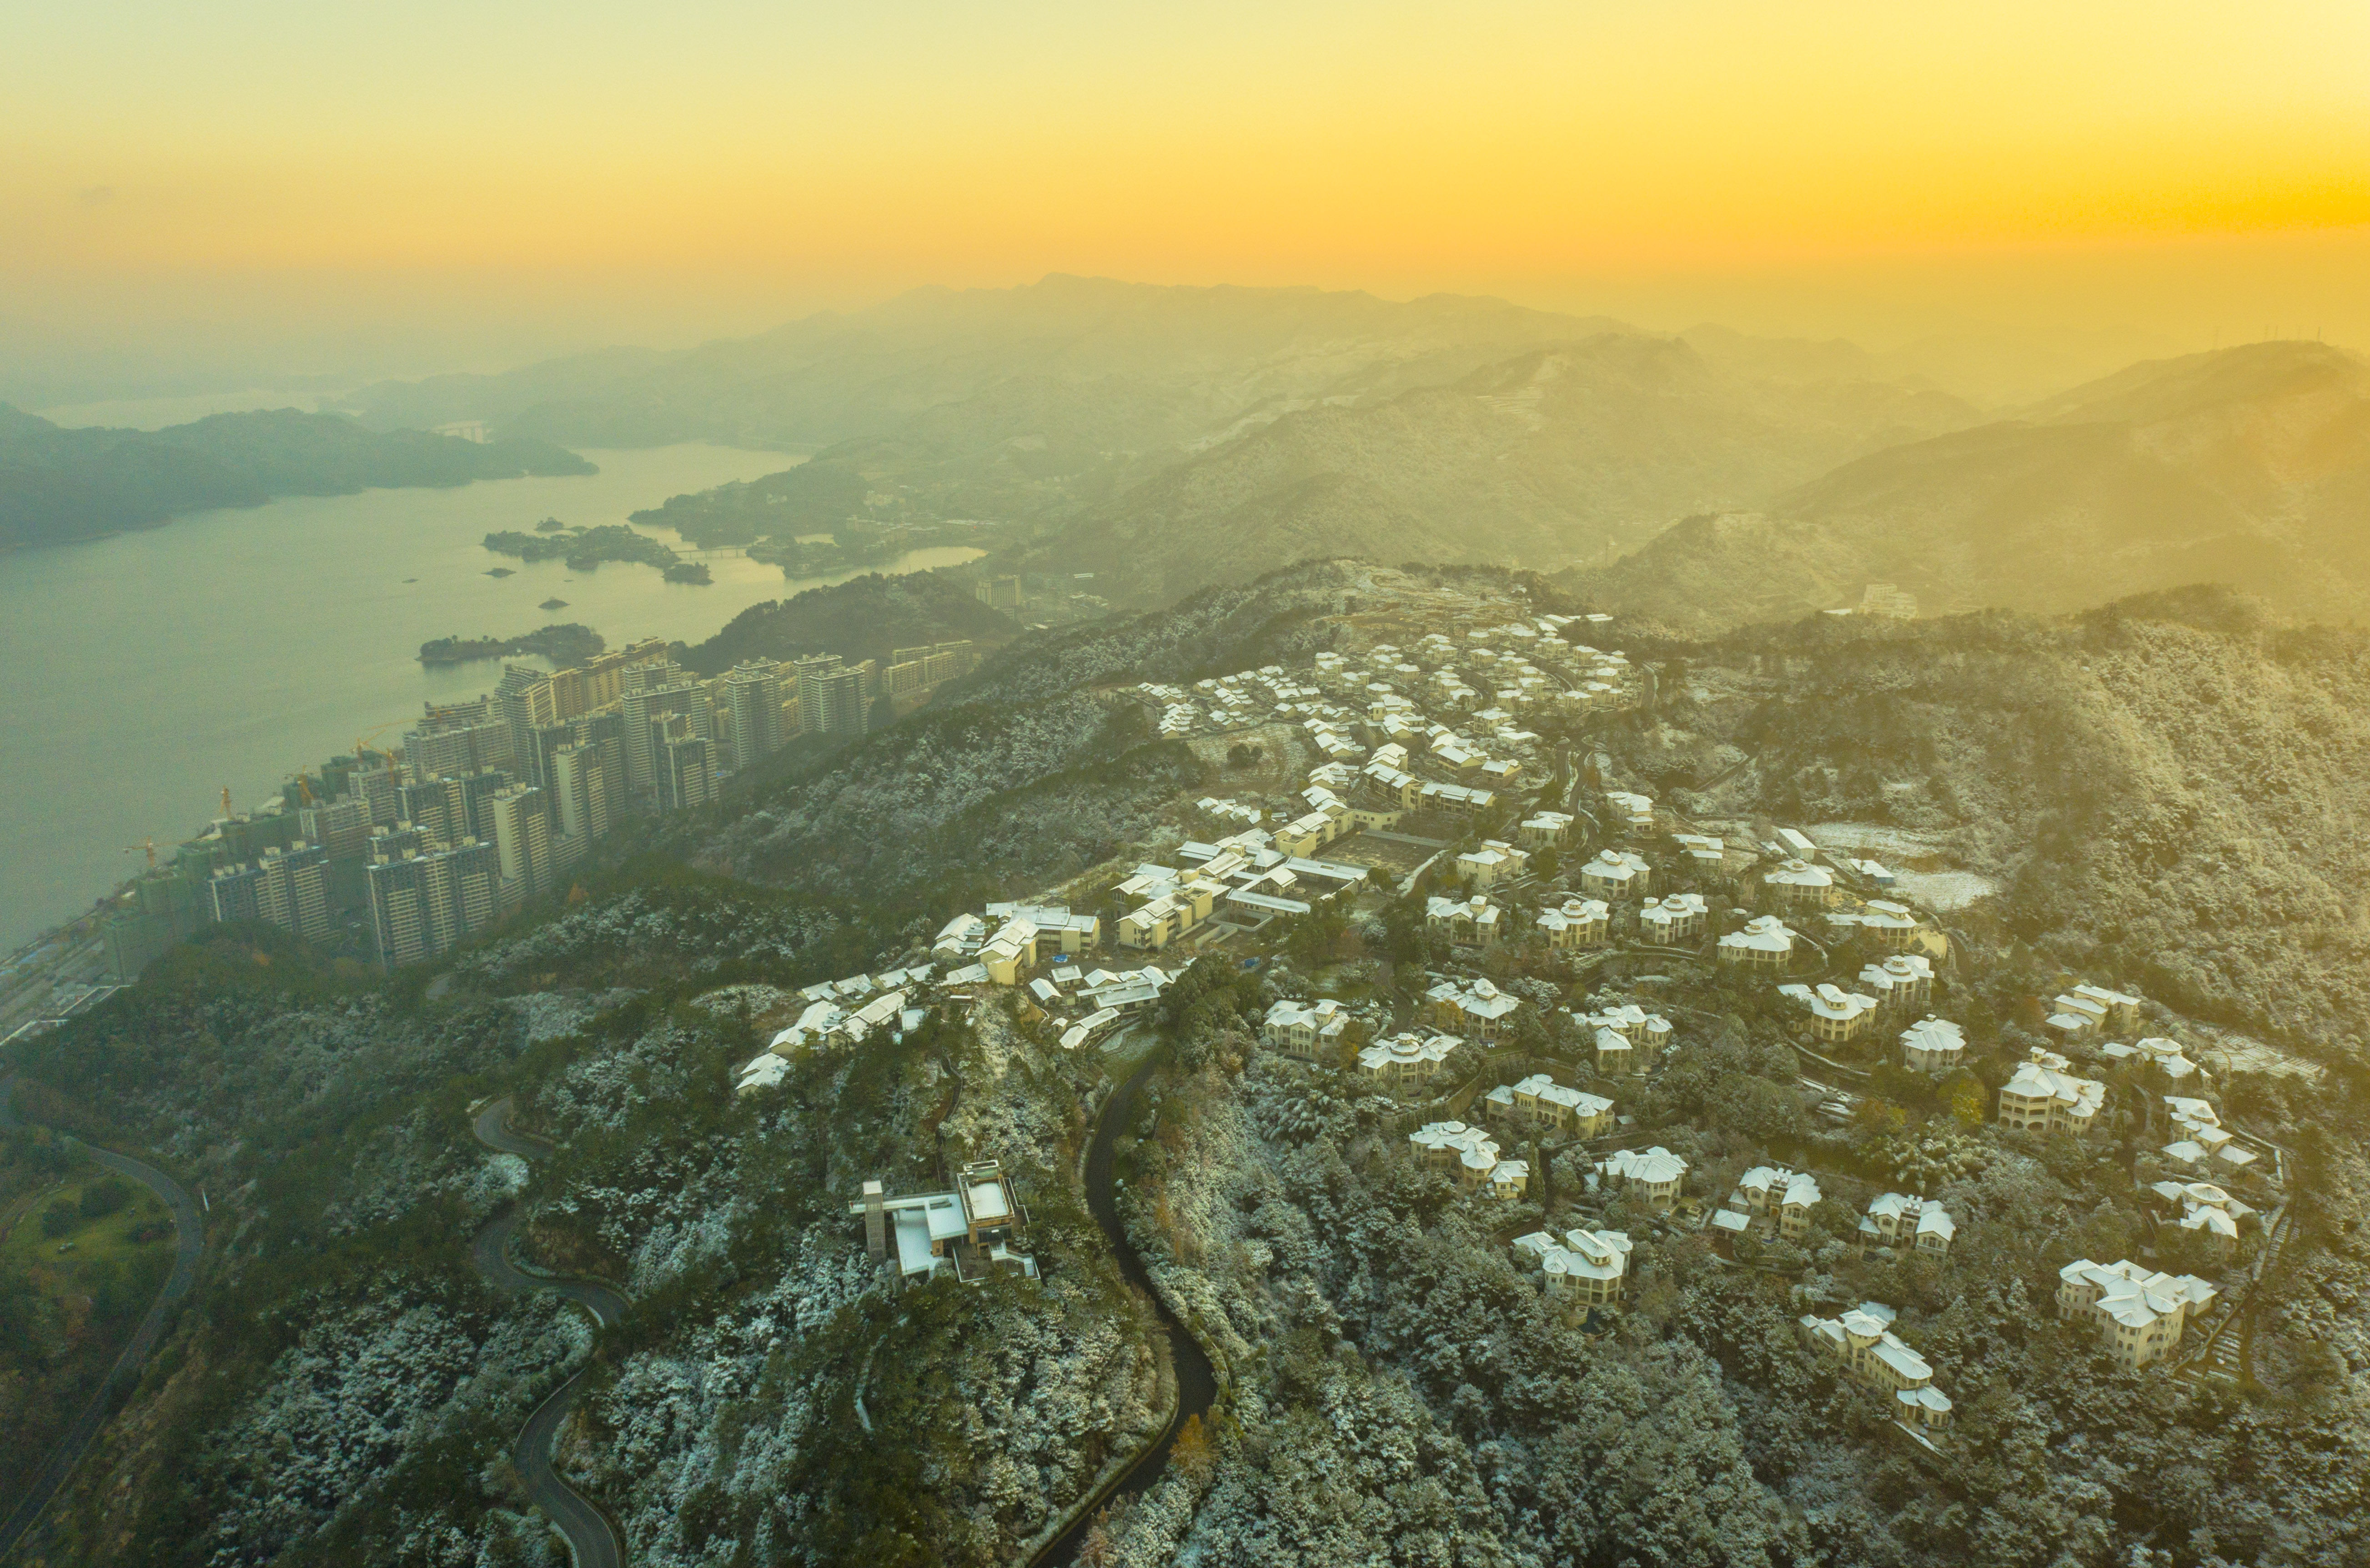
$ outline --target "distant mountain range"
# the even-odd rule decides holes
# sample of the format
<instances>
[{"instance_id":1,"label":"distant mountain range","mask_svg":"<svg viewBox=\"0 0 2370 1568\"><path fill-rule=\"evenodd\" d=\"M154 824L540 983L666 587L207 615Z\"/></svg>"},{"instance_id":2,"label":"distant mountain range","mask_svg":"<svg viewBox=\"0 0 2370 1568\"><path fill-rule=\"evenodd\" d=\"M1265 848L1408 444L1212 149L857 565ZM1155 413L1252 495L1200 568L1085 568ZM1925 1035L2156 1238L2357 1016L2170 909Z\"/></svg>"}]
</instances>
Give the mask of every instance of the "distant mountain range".
<instances>
[{"instance_id":1,"label":"distant mountain range","mask_svg":"<svg viewBox=\"0 0 2370 1568\"><path fill-rule=\"evenodd\" d=\"M2139 364L2039 403L2012 418L1900 444L1841 465L1751 512L1690 517L1606 570L1569 571L1564 583L1605 606L1691 630L1857 604L1869 582L1888 581L1915 594L1927 613L1994 606L2060 611L2190 582L2228 582L2290 614L2347 620L2370 608L2370 364L2318 342L2271 342Z\"/></svg>"},{"instance_id":2,"label":"distant mountain range","mask_svg":"<svg viewBox=\"0 0 2370 1568\"><path fill-rule=\"evenodd\" d=\"M520 438L482 444L413 430L373 431L344 416L283 410L223 414L155 432L63 427L0 403L0 548L60 543L155 525L178 513L217 507L258 505L277 496L346 494L370 488L455 485L528 474L586 474L594 468L576 455L545 441Z\"/></svg>"}]
</instances>

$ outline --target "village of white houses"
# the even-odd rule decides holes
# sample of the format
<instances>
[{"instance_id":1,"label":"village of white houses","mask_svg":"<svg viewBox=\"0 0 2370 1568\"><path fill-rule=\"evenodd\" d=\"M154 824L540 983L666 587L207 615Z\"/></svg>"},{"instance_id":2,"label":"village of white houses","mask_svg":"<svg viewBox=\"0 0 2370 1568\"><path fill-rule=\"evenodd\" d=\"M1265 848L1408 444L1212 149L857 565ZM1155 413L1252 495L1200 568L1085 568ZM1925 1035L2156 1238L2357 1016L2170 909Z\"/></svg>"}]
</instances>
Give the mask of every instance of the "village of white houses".
<instances>
[{"instance_id":1,"label":"village of white houses","mask_svg":"<svg viewBox=\"0 0 2370 1568\"><path fill-rule=\"evenodd\" d=\"M2362 1161L2325 1120L2351 1083L2273 1010L2206 1005L2191 944L2144 963L2068 912L2134 909L2068 824L2033 813L2031 758L1975 721L1990 643L1866 615L1691 644L1615 620L1524 574L1314 562L1117 626L1037 632L880 733L811 746L779 786L650 832L535 919L460 952L396 1002L324 987L276 1023L193 991L170 1028L255 1038L317 1096L407 1052L438 1063L422 1100L256 1220L259 1246L361 1246L381 1211L478 1216L531 1275L597 1281L630 1306L590 1330L546 1296L435 1296L395 1262L337 1317L250 1359L185 1485L250 1538L293 1459L232 1441L310 1420L294 1453L352 1437L351 1370L394 1322L452 1349L448 1372L385 1392L382 1425L478 1420L489 1443L570 1368L556 1475L605 1509L639 1562L2058 1564L2361 1562L2344 1498L2361 1486L2370 1432L2337 1389L2363 1367L2348 1205ZM443 1503L398 1459L319 1463L404 1503L356 1512L317 1488L304 1516L385 1552L440 1517L500 1562L552 1562L528 1499L493 1471L478 1505ZM499 1393L470 1380L477 1341L513 1368Z\"/></svg>"}]
</instances>

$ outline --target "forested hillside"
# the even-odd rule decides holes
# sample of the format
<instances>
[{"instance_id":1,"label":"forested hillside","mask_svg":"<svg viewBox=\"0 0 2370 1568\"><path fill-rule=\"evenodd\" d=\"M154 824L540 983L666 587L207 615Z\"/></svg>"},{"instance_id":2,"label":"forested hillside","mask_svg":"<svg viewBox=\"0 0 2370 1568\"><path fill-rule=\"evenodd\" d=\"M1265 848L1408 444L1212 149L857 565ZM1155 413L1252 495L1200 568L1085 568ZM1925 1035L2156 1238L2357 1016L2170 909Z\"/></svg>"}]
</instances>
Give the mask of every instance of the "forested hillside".
<instances>
[{"instance_id":1,"label":"forested hillside","mask_svg":"<svg viewBox=\"0 0 2370 1568\"><path fill-rule=\"evenodd\" d=\"M374 432L347 418L287 409L219 415L155 432L62 427L0 404L0 548L63 542L157 525L178 513L215 507L258 505L276 496L347 494L365 489L461 485L476 479L591 473L593 467L573 453L535 438L481 444L411 430Z\"/></svg>"},{"instance_id":2,"label":"forested hillside","mask_svg":"<svg viewBox=\"0 0 2370 1568\"><path fill-rule=\"evenodd\" d=\"M2230 582L2294 615L2352 621L2370 606L2370 369L2346 352L2311 342L2270 342L2134 366L2026 409L2017 418L1893 446L1843 465L1767 502L1762 515L1689 520L1608 569L1572 571L1567 585L1603 604L1693 634L1770 616L1856 605L1866 583L1889 581L1915 594L1928 614L1995 606L2053 612L2085 608L2111 597L2204 581Z\"/></svg>"}]
</instances>

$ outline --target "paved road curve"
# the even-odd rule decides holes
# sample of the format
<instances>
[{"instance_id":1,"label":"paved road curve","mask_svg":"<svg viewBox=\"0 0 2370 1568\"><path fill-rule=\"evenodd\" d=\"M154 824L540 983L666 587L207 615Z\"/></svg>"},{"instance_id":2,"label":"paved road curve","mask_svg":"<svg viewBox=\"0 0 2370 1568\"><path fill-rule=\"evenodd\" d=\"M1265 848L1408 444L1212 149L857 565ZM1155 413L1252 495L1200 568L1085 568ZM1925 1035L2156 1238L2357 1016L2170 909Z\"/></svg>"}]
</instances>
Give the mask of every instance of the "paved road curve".
<instances>
[{"instance_id":1,"label":"paved road curve","mask_svg":"<svg viewBox=\"0 0 2370 1568\"><path fill-rule=\"evenodd\" d=\"M204 1241L202 1216L190 1194L169 1176L138 1160L83 1143L79 1147L99 1165L141 1182L154 1192L170 1209L178 1239L176 1258L168 1279L106 1378L57 1446L29 1492L0 1528L0 1559L5 1559L40 1516L103 1425L118 1396L135 1380L161 1336L169 1309L190 1290ZM0 1081L0 1127L17 1125L12 1101L16 1077Z\"/></svg>"},{"instance_id":2,"label":"paved road curve","mask_svg":"<svg viewBox=\"0 0 2370 1568\"><path fill-rule=\"evenodd\" d=\"M537 1407L519 1434L512 1454L533 1502L557 1525L569 1543L577 1568L622 1568L625 1552L606 1516L558 1476L549 1458L559 1428L576 1405L591 1370L588 1366L569 1378ZM520 1216L510 1207L487 1223L473 1241L472 1263L496 1288L508 1292L546 1291L583 1305L603 1328L621 1321L629 1303L617 1291L596 1281L534 1276L516 1268L508 1252ZM481 1144L532 1160L547 1155L550 1146L510 1129L511 1101L506 1096L485 1106L472 1126Z\"/></svg>"},{"instance_id":3,"label":"paved road curve","mask_svg":"<svg viewBox=\"0 0 2370 1568\"><path fill-rule=\"evenodd\" d=\"M1133 1120L1136 1102L1155 1066L1148 1061L1115 1090L1101 1110L1087 1154L1085 1175L1087 1203L1128 1280L1148 1298L1168 1330L1179 1389L1178 1408L1167 1430L1099 1501L1098 1505L1122 1493L1139 1494L1157 1481L1166 1469L1175 1435L1188 1416L1207 1413L1217 1391L1212 1365L1193 1337L1174 1319L1157 1294L1119 1217L1113 1178L1115 1140ZM1098 1509L1090 1509L1035 1557L1037 1568L1073 1562Z\"/></svg>"}]
</instances>

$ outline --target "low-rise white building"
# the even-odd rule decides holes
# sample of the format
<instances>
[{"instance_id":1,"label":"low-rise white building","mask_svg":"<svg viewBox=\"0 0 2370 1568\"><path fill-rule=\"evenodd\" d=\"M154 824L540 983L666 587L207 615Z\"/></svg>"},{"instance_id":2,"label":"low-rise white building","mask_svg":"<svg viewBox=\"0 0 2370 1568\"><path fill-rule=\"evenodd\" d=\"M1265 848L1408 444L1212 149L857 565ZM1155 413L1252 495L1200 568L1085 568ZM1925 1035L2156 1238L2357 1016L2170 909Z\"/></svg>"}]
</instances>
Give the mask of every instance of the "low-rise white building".
<instances>
[{"instance_id":1,"label":"low-rise white building","mask_svg":"<svg viewBox=\"0 0 2370 1568\"><path fill-rule=\"evenodd\" d=\"M880 1182L867 1181L850 1212L865 1218L868 1250L875 1262L886 1265L899 1283L947 1273L966 1283L981 1283L990 1273L1004 1271L1036 1277L1034 1258L1018 1251L1027 1222L1026 1214L997 1161L984 1160L963 1166L952 1191L889 1198Z\"/></svg>"},{"instance_id":2,"label":"low-rise white building","mask_svg":"<svg viewBox=\"0 0 2370 1568\"><path fill-rule=\"evenodd\" d=\"M1455 1032L1486 1043L1495 1041L1507 1032L1521 1004L1518 998L1502 991L1486 977L1468 981L1443 980L1426 991L1426 1002L1432 1022L1444 1031Z\"/></svg>"},{"instance_id":3,"label":"low-rise white building","mask_svg":"<svg viewBox=\"0 0 2370 1568\"><path fill-rule=\"evenodd\" d=\"M1655 1212L1667 1212L1674 1205L1683 1188L1688 1166L1685 1159L1660 1145L1642 1150L1617 1150L1605 1159L1595 1162L1594 1169L1601 1182L1620 1183L1629 1195Z\"/></svg>"},{"instance_id":4,"label":"low-rise white building","mask_svg":"<svg viewBox=\"0 0 2370 1568\"><path fill-rule=\"evenodd\" d=\"M1910 1070L1932 1075L1955 1071L1965 1058L1965 1043L1962 1029L1956 1022L1929 1015L1904 1030L1901 1034L1904 1066Z\"/></svg>"},{"instance_id":5,"label":"low-rise white building","mask_svg":"<svg viewBox=\"0 0 2370 1568\"><path fill-rule=\"evenodd\" d=\"M1925 929L1922 919L1905 906L1887 900L1873 900L1855 910L1833 910L1825 918L1839 939L1847 939L1856 933L1863 934L1881 946L1896 951L1905 950L1920 942Z\"/></svg>"},{"instance_id":6,"label":"low-rise white building","mask_svg":"<svg viewBox=\"0 0 2370 1568\"><path fill-rule=\"evenodd\" d=\"M2057 1300L2060 1317L2094 1322L2108 1351L2135 1369L2164 1359L2178 1347L2188 1320L2212 1304L2218 1293L2213 1286L2192 1275L2170 1276L2129 1261L2106 1265L2082 1258L2062 1268Z\"/></svg>"},{"instance_id":7,"label":"low-rise white building","mask_svg":"<svg viewBox=\"0 0 2370 1568\"><path fill-rule=\"evenodd\" d=\"M1860 991L1876 997L1880 1009L1891 1014L1924 1007L1930 1000L1934 975L1930 961L1923 955L1895 953L1879 963L1865 964L1857 979Z\"/></svg>"},{"instance_id":8,"label":"low-rise white building","mask_svg":"<svg viewBox=\"0 0 2370 1568\"><path fill-rule=\"evenodd\" d=\"M1336 998L1321 998L1312 1003L1280 999L1269 1008L1262 1024L1262 1042L1283 1055L1307 1061L1333 1063L1340 1062L1350 1017Z\"/></svg>"},{"instance_id":9,"label":"low-rise white building","mask_svg":"<svg viewBox=\"0 0 2370 1568\"><path fill-rule=\"evenodd\" d=\"M1464 1043L1460 1038L1445 1034L1408 1032L1375 1042L1357 1053L1358 1072L1371 1086L1385 1091L1400 1091L1422 1085L1437 1075L1449 1055Z\"/></svg>"},{"instance_id":10,"label":"low-rise white building","mask_svg":"<svg viewBox=\"0 0 2370 1568\"><path fill-rule=\"evenodd\" d=\"M1528 1162L1501 1159L1497 1142L1484 1130L1455 1120L1430 1123L1409 1135L1409 1143L1419 1164L1426 1169L1442 1170L1453 1176L1462 1189L1483 1192L1494 1199L1510 1200L1522 1196L1527 1186Z\"/></svg>"},{"instance_id":11,"label":"low-rise white building","mask_svg":"<svg viewBox=\"0 0 2370 1568\"><path fill-rule=\"evenodd\" d=\"M1614 1122L1614 1102L1608 1099L1556 1083L1547 1074L1535 1074L1513 1085L1501 1085L1483 1100L1484 1113L1496 1119L1536 1128L1549 1128L1581 1139L1598 1137L1611 1129Z\"/></svg>"},{"instance_id":12,"label":"low-rise white building","mask_svg":"<svg viewBox=\"0 0 2370 1568\"><path fill-rule=\"evenodd\" d=\"M1690 945L1700 939L1708 918L1705 898L1695 893L1677 893L1646 900L1639 909L1638 919L1640 939L1649 943L1668 946Z\"/></svg>"},{"instance_id":13,"label":"low-rise white building","mask_svg":"<svg viewBox=\"0 0 2370 1568\"><path fill-rule=\"evenodd\" d=\"M1785 906L1799 908L1823 908L1831 904L1838 892L1831 870L1799 859L1788 859L1763 874L1763 882L1772 897Z\"/></svg>"},{"instance_id":14,"label":"low-rise white building","mask_svg":"<svg viewBox=\"0 0 2370 1568\"><path fill-rule=\"evenodd\" d=\"M1807 1172L1764 1165L1746 1170L1728 1200L1728 1208L1746 1215L1749 1224L1766 1236L1774 1234L1790 1241L1800 1241L1808 1232L1812 1212L1823 1196L1815 1177Z\"/></svg>"},{"instance_id":15,"label":"low-rise white building","mask_svg":"<svg viewBox=\"0 0 2370 1568\"><path fill-rule=\"evenodd\" d=\"M1459 854L1456 859L1456 874L1463 884L1477 888L1486 888L1521 876L1527 866L1529 853L1501 840L1485 840L1477 849Z\"/></svg>"},{"instance_id":16,"label":"low-rise white building","mask_svg":"<svg viewBox=\"0 0 2370 1568\"><path fill-rule=\"evenodd\" d=\"M2181 1182L2160 1181L2151 1183L2151 1191L2165 1212L2167 1223L2179 1229L2199 1235L2216 1247L2225 1258L2238 1242L2243 1225L2256 1216L2257 1211L2214 1183L2199 1181Z\"/></svg>"},{"instance_id":17,"label":"low-rise white building","mask_svg":"<svg viewBox=\"0 0 2370 1568\"><path fill-rule=\"evenodd\" d=\"M1643 857L1634 852L1606 848L1582 866L1581 872L1582 891L1592 897L1614 900L1643 895L1648 890L1651 880L1651 867Z\"/></svg>"},{"instance_id":18,"label":"low-rise white building","mask_svg":"<svg viewBox=\"0 0 2370 1568\"><path fill-rule=\"evenodd\" d=\"M2168 1082L2177 1087L2202 1082L2207 1078L2203 1069L2186 1056L2180 1043L2165 1037L2147 1037L2132 1043L2112 1043L2100 1045L2099 1054L2111 1065L2131 1063L2160 1076Z\"/></svg>"},{"instance_id":19,"label":"low-rise white building","mask_svg":"<svg viewBox=\"0 0 2370 1568\"><path fill-rule=\"evenodd\" d=\"M1798 1334L1807 1349L1835 1366L1841 1374L1888 1399L1892 1418L1921 1433L1947 1426L1951 1414L1950 1401L1933 1388L1931 1366L1892 1331L1895 1310L1881 1303L1868 1302L1832 1320L1807 1314L1798 1320Z\"/></svg>"},{"instance_id":20,"label":"low-rise white building","mask_svg":"<svg viewBox=\"0 0 2370 1568\"><path fill-rule=\"evenodd\" d=\"M1946 1258L1955 1236L1955 1222L1938 1201L1887 1192L1872 1200L1859 1225L1861 1246L1881 1245L1901 1251L1938 1259Z\"/></svg>"},{"instance_id":21,"label":"low-rise white building","mask_svg":"<svg viewBox=\"0 0 2370 1568\"><path fill-rule=\"evenodd\" d=\"M1483 894L1477 893L1466 899L1458 900L1437 896L1428 898L1426 909L1426 932L1443 938L1455 945L1490 947L1500 939L1502 912Z\"/></svg>"},{"instance_id":22,"label":"low-rise white building","mask_svg":"<svg viewBox=\"0 0 2370 1568\"><path fill-rule=\"evenodd\" d=\"M1764 915L1748 920L1741 929L1724 934L1719 940L1716 955L1719 962L1750 967L1781 969L1789 962L1797 935L1776 916Z\"/></svg>"},{"instance_id":23,"label":"low-rise white building","mask_svg":"<svg viewBox=\"0 0 2370 1568\"><path fill-rule=\"evenodd\" d=\"M1856 1040L1874 1020L1878 1005L1874 997L1859 993L1846 992L1832 983L1822 982L1814 987L1798 983L1778 986L1779 995L1797 1004L1806 1013L1805 1031L1822 1043L1841 1044Z\"/></svg>"},{"instance_id":24,"label":"low-rise white building","mask_svg":"<svg viewBox=\"0 0 2370 1568\"><path fill-rule=\"evenodd\" d=\"M2141 998L2085 983L2054 998L2054 1010L2048 1020L2048 1026L2068 1042L2081 1042L2111 1033L2135 1032Z\"/></svg>"},{"instance_id":25,"label":"low-rise white building","mask_svg":"<svg viewBox=\"0 0 2370 1568\"><path fill-rule=\"evenodd\" d=\"M1520 842L1527 848L1535 849L1560 847L1568 842L1570 830L1575 819L1568 813L1542 810L1520 824L1518 829Z\"/></svg>"},{"instance_id":26,"label":"low-rise white building","mask_svg":"<svg viewBox=\"0 0 2370 1568\"><path fill-rule=\"evenodd\" d=\"M2032 1132L2067 1131L2082 1136L2096 1126L2106 1091L2103 1083L2072 1075L2067 1057L2035 1046L2029 1060L2020 1065L2000 1093L1997 1122L2000 1126Z\"/></svg>"},{"instance_id":27,"label":"low-rise white building","mask_svg":"<svg viewBox=\"0 0 2370 1568\"><path fill-rule=\"evenodd\" d=\"M1547 1297L1574 1317L1588 1308L1617 1302L1625 1295L1628 1266L1632 1249L1631 1239L1625 1231L1574 1229L1567 1230L1560 1241L1548 1231L1536 1231L1518 1238L1511 1244L1518 1256L1541 1269Z\"/></svg>"},{"instance_id":28,"label":"low-rise white building","mask_svg":"<svg viewBox=\"0 0 2370 1568\"><path fill-rule=\"evenodd\" d=\"M1570 897L1559 906L1543 910L1536 919L1550 949L1576 949L1604 946L1609 935L1610 906L1602 900Z\"/></svg>"}]
</instances>

